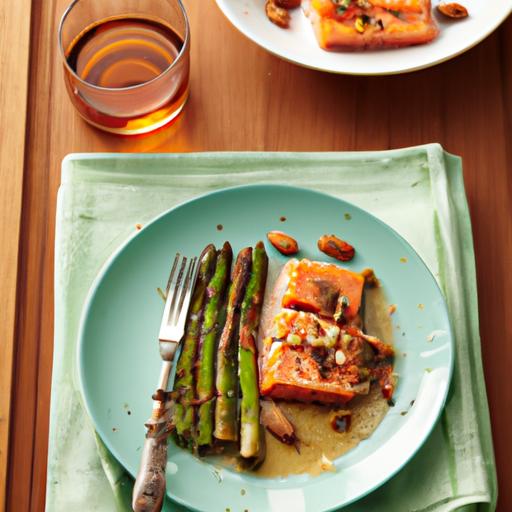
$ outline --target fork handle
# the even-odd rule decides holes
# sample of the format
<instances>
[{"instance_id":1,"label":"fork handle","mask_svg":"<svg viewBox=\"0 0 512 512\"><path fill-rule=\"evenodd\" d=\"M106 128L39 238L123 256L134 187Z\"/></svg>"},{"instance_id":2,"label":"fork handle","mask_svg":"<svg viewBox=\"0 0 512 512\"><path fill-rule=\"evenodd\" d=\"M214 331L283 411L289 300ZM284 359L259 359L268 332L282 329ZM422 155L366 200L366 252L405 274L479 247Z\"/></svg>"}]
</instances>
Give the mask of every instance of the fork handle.
<instances>
[{"instance_id":1,"label":"fork handle","mask_svg":"<svg viewBox=\"0 0 512 512\"><path fill-rule=\"evenodd\" d=\"M166 485L166 477L165 472L167 460L167 437L163 436L159 438L151 437L146 437L143 448L140 467L134 486L132 506L134 512L160 512L162 508Z\"/></svg>"}]
</instances>

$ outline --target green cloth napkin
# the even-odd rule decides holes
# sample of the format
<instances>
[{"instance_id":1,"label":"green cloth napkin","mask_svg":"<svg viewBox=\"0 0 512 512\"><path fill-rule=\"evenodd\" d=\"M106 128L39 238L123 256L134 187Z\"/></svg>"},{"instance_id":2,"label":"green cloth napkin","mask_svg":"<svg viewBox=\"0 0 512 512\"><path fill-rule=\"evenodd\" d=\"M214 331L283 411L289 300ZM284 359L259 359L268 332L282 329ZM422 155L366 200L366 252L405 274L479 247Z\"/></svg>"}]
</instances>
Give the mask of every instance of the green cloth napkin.
<instances>
[{"instance_id":1,"label":"green cloth napkin","mask_svg":"<svg viewBox=\"0 0 512 512\"><path fill-rule=\"evenodd\" d=\"M86 294L101 266L115 249L141 224L179 203L214 189L248 183L288 183L322 191L341 197L369 211L390 225L411 243L437 278L446 296L456 340L456 366L445 410L430 437L414 458L391 480L368 496L344 509L348 512L378 511L389 512L475 510L492 511L496 503L496 478L488 410L481 360L474 258L470 220L464 191L460 159L446 154L437 143L420 147L382 152L346 153L219 153L140 155L106 154L71 155L63 161L62 181L58 196L55 273L55 338L47 487L47 511L129 511L133 480L113 457L95 434L94 428L83 407L76 382L76 347L79 318ZM185 509L167 500L166 511ZM220 504L213 502L211 510L223 510Z\"/></svg>"}]
</instances>

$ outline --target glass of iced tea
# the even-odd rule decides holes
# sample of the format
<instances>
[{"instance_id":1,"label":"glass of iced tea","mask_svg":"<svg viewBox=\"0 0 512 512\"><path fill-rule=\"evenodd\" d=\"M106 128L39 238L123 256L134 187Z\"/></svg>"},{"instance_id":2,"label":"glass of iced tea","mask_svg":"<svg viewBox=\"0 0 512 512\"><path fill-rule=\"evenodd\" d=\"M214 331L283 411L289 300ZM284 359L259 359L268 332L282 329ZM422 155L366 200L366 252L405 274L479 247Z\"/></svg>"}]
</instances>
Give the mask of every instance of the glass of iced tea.
<instances>
[{"instance_id":1,"label":"glass of iced tea","mask_svg":"<svg viewBox=\"0 0 512 512\"><path fill-rule=\"evenodd\" d=\"M59 44L64 63L66 85L71 99L81 116L89 123L103 130L120 134L138 134L148 132L164 125L178 116L187 100L189 85L190 31L185 11L181 0L74 0L63 14L59 29Z\"/></svg>"}]
</instances>

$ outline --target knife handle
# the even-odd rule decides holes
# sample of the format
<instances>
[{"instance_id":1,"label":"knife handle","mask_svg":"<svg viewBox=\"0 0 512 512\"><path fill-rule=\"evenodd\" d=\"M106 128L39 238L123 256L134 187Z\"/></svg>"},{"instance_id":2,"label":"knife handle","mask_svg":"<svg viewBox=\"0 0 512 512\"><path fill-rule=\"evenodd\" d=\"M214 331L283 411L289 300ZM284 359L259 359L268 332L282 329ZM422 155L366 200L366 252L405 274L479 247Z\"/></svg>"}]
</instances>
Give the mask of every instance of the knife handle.
<instances>
[{"instance_id":1,"label":"knife handle","mask_svg":"<svg viewBox=\"0 0 512 512\"><path fill-rule=\"evenodd\" d=\"M140 467L134 486L133 493L132 507L134 512L161 512L166 486L166 476L165 472L167 461L167 435L159 438L151 437L146 437L143 448Z\"/></svg>"}]
</instances>

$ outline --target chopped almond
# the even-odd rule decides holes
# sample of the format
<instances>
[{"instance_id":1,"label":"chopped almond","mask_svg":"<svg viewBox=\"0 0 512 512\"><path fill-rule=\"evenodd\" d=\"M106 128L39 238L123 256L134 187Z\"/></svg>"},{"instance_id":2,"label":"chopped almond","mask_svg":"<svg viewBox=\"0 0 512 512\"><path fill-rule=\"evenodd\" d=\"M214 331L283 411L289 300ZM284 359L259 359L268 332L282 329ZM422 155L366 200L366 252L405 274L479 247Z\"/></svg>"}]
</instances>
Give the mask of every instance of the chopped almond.
<instances>
[{"instance_id":1,"label":"chopped almond","mask_svg":"<svg viewBox=\"0 0 512 512\"><path fill-rule=\"evenodd\" d=\"M281 231L274 230L267 233L267 237L271 244L281 253L285 255L292 255L296 254L299 250L298 243L294 238L287 234Z\"/></svg>"},{"instance_id":2,"label":"chopped almond","mask_svg":"<svg viewBox=\"0 0 512 512\"><path fill-rule=\"evenodd\" d=\"M323 235L318 241L318 246L319 250L332 257L338 260L345 262L352 260L354 258L355 252L354 247L345 241L333 235Z\"/></svg>"},{"instance_id":3,"label":"chopped almond","mask_svg":"<svg viewBox=\"0 0 512 512\"><path fill-rule=\"evenodd\" d=\"M275 0L267 0L265 6L266 15L271 22L275 24L281 28L288 28L290 23L290 15L287 9L281 7L277 4Z\"/></svg>"},{"instance_id":4,"label":"chopped almond","mask_svg":"<svg viewBox=\"0 0 512 512\"><path fill-rule=\"evenodd\" d=\"M443 2L437 6L438 11L442 13L442 14L446 16L454 19L458 19L468 17L469 14L466 8L460 4L454 2L446 3Z\"/></svg>"}]
</instances>

